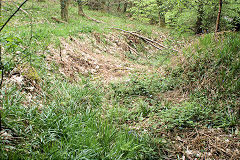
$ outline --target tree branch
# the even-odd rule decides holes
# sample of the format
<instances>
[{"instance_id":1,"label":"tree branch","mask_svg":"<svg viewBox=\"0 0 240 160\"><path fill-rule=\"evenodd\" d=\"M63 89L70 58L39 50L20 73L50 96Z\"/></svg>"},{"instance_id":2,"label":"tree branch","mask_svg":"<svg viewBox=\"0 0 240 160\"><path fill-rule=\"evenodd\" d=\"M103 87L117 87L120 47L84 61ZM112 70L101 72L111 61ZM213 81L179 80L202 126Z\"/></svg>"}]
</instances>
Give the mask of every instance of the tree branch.
<instances>
[{"instance_id":1,"label":"tree branch","mask_svg":"<svg viewBox=\"0 0 240 160\"><path fill-rule=\"evenodd\" d=\"M8 23L14 16L21 8L28 0L25 0L17 9L8 19L1 28L0 31L1 32Z\"/></svg>"},{"instance_id":2,"label":"tree branch","mask_svg":"<svg viewBox=\"0 0 240 160\"><path fill-rule=\"evenodd\" d=\"M164 48L168 49L169 48L161 44L160 43L146 37L140 35L133 32L122 30L124 29L114 28L109 28L112 29L119 30L124 32L127 33L131 34L132 35L140 38L149 44L158 49L160 50L162 49L156 46L157 45L163 48ZM170 49L176 52L180 52L178 50L172 49ZM155 43L156 45L154 45Z\"/></svg>"}]
</instances>

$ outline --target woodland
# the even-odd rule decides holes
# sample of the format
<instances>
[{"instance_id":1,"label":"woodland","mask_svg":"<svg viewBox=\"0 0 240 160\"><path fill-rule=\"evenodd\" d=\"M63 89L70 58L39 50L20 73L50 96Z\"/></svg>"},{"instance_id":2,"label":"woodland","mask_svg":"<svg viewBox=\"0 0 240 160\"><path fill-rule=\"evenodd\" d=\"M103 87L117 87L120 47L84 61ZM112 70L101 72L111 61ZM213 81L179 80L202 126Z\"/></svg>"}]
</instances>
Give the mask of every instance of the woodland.
<instances>
[{"instance_id":1,"label":"woodland","mask_svg":"<svg viewBox=\"0 0 240 160\"><path fill-rule=\"evenodd\" d=\"M0 159L46 159L60 160L64 159L85 160L186 160L238 160L240 156L240 18L240 1L235 0L82 0L0 0Z\"/></svg>"}]
</instances>

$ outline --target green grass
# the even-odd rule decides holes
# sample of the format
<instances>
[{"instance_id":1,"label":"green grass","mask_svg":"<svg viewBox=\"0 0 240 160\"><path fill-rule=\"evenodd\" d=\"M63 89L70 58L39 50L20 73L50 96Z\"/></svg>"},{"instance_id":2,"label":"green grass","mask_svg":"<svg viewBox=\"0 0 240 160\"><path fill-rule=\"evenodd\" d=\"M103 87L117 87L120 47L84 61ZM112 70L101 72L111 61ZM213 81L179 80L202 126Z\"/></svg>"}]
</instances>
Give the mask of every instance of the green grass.
<instances>
[{"instance_id":1,"label":"green grass","mask_svg":"<svg viewBox=\"0 0 240 160\"><path fill-rule=\"evenodd\" d=\"M48 54L47 46L52 45L57 45L59 42L59 38L73 36L78 38L80 34L88 34L92 32L107 33L111 32L107 24L97 24L86 19L77 16L76 8L71 8L70 12L71 18L68 24L59 24L51 20L51 16L59 17L59 5L55 3L50 2L53 7L49 8L43 3L39 4L35 3L33 9L30 2L24 8L27 12L33 14L33 20L32 24L33 34L32 40L30 42L31 18L20 12L8 25L1 34L1 43L5 50L4 57L5 71L10 71L15 67L17 60L22 60L20 64L31 61L31 65L37 70L38 74L42 80L40 84L42 89L42 94L33 94L33 99L30 103L26 101L28 95L23 88L5 83L1 93L4 98L3 103L2 121L4 127L12 135L21 138L10 141L1 139L1 159L157 159L159 156L155 143L149 135L138 133L125 127L121 127L117 126L113 117L108 119L102 118L103 112L103 105L106 105L102 86L98 87L82 76L82 83L74 83L70 85L68 81L60 80L63 78L57 74L58 67L53 65L50 73L45 61L45 54ZM123 24L123 19L107 14L97 16L105 16L104 20L109 22L117 19L119 24ZM14 10L10 7L4 18ZM97 12L86 11L90 16Z\"/></svg>"},{"instance_id":2,"label":"green grass","mask_svg":"<svg viewBox=\"0 0 240 160\"><path fill-rule=\"evenodd\" d=\"M185 63L178 62L174 68L170 66L170 77L175 78L176 82L176 86L180 89L190 92L192 101L195 101L202 106L204 106L211 110L211 116L209 116L209 125L212 127L237 127L239 124L239 108L238 110L239 102L239 90L240 92L239 77L240 77L239 72L240 68L239 63L240 48L239 43L240 38L239 34L235 33L226 33L218 35L221 37L216 37L212 34L207 35L199 38L197 42L192 47L188 47L184 52L184 56L186 59Z\"/></svg>"},{"instance_id":3,"label":"green grass","mask_svg":"<svg viewBox=\"0 0 240 160\"><path fill-rule=\"evenodd\" d=\"M81 84L70 85L69 83L57 81L51 84L55 89L50 88L44 92L50 96L48 102L41 105L41 97L36 95L36 99L39 99L39 103L28 105L26 106L22 104L25 98L16 87L4 88L3 93L4 100L3 107L4 111L2 117L5 128L6 127L22 138L6 152L6 148L8 148L7 141L2 140L5 143L1 143L2 154L1 155L3 159L11 159L13 155L24 158L51 159L135 159L152 159L156 158L157 153L154 153L154 146L146 135L133 134L131 130L118 128L113 125L111 119L101 119L102 110L101 110L103 95L100 88L96 90L96 86L86 80Z\"/></svg>"}]
</instances>

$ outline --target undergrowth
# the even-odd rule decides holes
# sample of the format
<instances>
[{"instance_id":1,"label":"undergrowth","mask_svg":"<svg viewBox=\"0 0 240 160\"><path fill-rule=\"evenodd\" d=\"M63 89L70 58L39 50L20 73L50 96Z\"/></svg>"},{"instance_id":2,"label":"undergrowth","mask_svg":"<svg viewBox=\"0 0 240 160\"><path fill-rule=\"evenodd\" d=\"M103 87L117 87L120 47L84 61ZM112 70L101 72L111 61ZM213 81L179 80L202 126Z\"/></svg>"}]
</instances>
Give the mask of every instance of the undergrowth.
<instances>
[{"instance_id":1,"label":"undergrowth","mask_svg":"<svg viewBox=\"0 0 240 160\"><path fill-rule=\"evenodd\" d=\"M141 30L141 34L152 36L159 26L154 26L141 24L137 21L133 21L102 12L91 11L84 8L87 15L106 22L106 24L97 24L77 15L77 8L71 8L69 12L72 16L68 24L59 24L52 20L51 16L60 16L59 3L50 1L51 9L47 3L39 3L29 10L30 4L23 8L33 15L32 38L30 33L31 27L30 17L25 16L23 12L19 12L18 15L1 34L0 41L4 51L3 58L6 80L8 76L21 75L30 83L35 85L35 92L31 91L26 84L15 84L5 81L1 91L2 115L3 128L10 138L1 138L0 151L0 159L161 159L168 150L163 148L169 144L168 137L158 133L165 132L170 133L174 130L180 130L198 128L214 128L235 129L239 127L240 67L239 57L240 53L240 37L238 33L209 34L196 38L196 42L184 50L182 54L176 54L169 50L148 53L144 48L145 43L141 43L136 48L144 55L135 55L129 52L124 53L126 59L143 65L154 67L148 72L143 71L131 74L126 81L114 82L107 84L92 82L91 75L85 77L79 76L80 81L74 82L60 74L58 64L51 62L47 65L46 58L50 52L48 46L59 46L62 38L71 36L76 38L83 39L82 34L88 35L92 33L108 34L112 31L109 26L115 26L128 30ZM176 103L171 100L165 99L164 96L168 96L173 99L177 97L171 97L170 92L179 92L189 97ZM166 66L166 74L159 72L158 67ZM176 40L170 40L165 43L169 46ZM5 7L10 11L11 7Z\"/></svg>"},{"instance_id":2,"label":"undergrowth","mask_svg":"<svg viewBox=\"0 0 240 160\"><path fill-rule=\"evenodd\" d=\"M42 105L39 96L34 97L40 103L34 103L30 105L22 105L27 103L25 97L17 87L3 88L2 93L4 99L3 104L3 113L2 117L5 128L11 133L20 138L15 140L13 145L11 141L6 140L2 140L1 147L1 159L13 159L17 157L25 159L27 157L41 159L130 159L155 159L157 154L154 150L153 144L149 143L149 137L137 134L133 134L126 129L120 129L114 126L111 121L100 117L102 112L101 109L103 93L101 93L100 88L96 90L96 86L86 80L82 84L72 85L68 83L59 81L53 82L45 92L49 97L50 101Z\"/></svg>"},{"instance_id":3,"label":"undergrowth","mask_svg":"<svg viewBox=\"0 0 240 160\"><path fill-rule=\"evenodd\" d=\"M240 83L239 79L240 75L239 73L240 67L239 59L240 51L240 44L239 46L240 35L235 33L221 33L217 35L211 34L205 35L199 38L198 41L184 51L182 56L177 57L180 59L186 58L184 59L186 60L177 62L174 66L168 68L169 72L169 76L175 78L177 83L177 88L181 89L181 90L190 94L192 99L202 106L204 106L211 110L211 115L209 118L210 122L209 126L224 127L233 127L239 125L239 99Z\"/></svg>"}]
</instances>

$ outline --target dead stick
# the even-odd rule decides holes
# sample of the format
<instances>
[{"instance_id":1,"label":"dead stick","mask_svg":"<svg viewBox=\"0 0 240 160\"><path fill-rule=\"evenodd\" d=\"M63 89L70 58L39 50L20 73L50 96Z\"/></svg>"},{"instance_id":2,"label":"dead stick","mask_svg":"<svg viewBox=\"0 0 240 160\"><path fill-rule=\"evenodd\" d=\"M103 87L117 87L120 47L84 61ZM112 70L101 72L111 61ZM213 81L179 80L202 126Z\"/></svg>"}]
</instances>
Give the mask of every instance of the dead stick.
<instances>
[{"instance_id":1,"label":"dead stick","mask_svg":"<svg viewBox=\"0 0 240 160\"><path fill-rule=\"evenodd\" d=\"M162 48L160 48L155 45L149 41L147 41L145 42L156 48L159 50L162 50Z\"/></svg>"},{"instance_id":2,"label":"dead stick","mask_svg":"<svg viewBox=\"0 0 240 160\"><path fill-rule=\"evenodd\" d=\"M23 9L21 7L20 9L21 11L28 15L29 15L29 13ZM20 7L18 5L14 5L18 8Z\"/></svg>"},{"instance_id":3,"label":"dead stick","mask_svg":"<svg viewBox=\"0 0 240 160\"><path fill-rule=\"evenodd\" d=\"M133 32L127 31L122 29L116 28L112 28L110 29L114 29L122 31L133 35L145 40L149 41L153 43L155 43L164 48L168 48L166 47L165 46L161 44L146 37L144 37L140 35Z\"/></svg>"},{"instance_id":4,"label":"dead stick","mask_svg":"<svg viewBox=\"0 0 240 160\"><path fill-rule=\"evenodd\" d=\"M121 29L117 28L109 28L112 29L119 30L125 32L125 33L129 33L130 34L138 37L145 40L146 41L150 41L148 42L154 43L162 47L162 48L166 48L167 50L167 47L153 40L148 38L135 33ZM178 50L172 49L170 49L176 52L180 52ZM154 47L156 47L155 44Z\"/></svg>"},{"instance_id":5,"label":"dead stick","mask_svg":"<svg viewBox=\"0 0 240 160\"><path fill-rule=\"evenodd\" d=\"M103 22L90 17L85 14L83 16L90 20L94 21L98 23L105 23Z\"/></svg>"},{"instance_id":6,"label":"dead stick","mask_svg":"<svg viewBox=\"0 0 240 160\"><path fill-rule=\"evenodd\" d=\"M133 48L129 45L128 45L130 52L131 50L138 55L138 52Z\"/></svg>"},{"instance_id":7,"label":"dead stick","mask_svg":"<svg viewBox=\"0 0 240 160\"><path fill-rule=\"evenodd\" d=\"M59 23L67 23L67 22L60 20L54 17L51 17L52 20L54 20Z\"/></svg>"}]
</instances>

